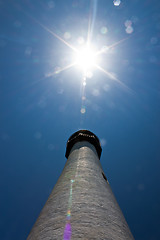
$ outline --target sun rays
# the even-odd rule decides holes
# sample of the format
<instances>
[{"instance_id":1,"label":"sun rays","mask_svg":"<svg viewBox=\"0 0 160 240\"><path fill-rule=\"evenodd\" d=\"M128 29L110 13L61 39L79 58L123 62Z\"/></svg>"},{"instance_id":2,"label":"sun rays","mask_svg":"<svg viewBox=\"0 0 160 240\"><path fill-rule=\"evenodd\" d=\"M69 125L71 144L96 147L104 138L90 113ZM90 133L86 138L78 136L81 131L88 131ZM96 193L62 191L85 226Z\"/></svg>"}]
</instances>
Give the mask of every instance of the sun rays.
<instances>
[{"instance_id":1,"label":"sun rays","mask_svg":"<svg viewBox=\"0 0 160 240\"><path fill-rule=\"evenodd\" d=\"M61 67L58 71L54 71L52 75L63 72L64 71L70 68L77 66L81 68L83 72L83 73L94 68L98 69L101 72L107 76L111 80L115 81L122 86L129 90L129 88L116 77L112 75L112 74L97 63L97 56L106 53L110 49L117 47L120 44L125 41L130 37L126 38L125 38L111 45L107 46L107 48L101 50L95 51L92 47L92 46L88 41L84 47L79 49L75 47L72 45L48 28L40 23L39 23L43 28L60 41L72 50L74 54L74 61L66 66L62 68Z\"/></svg>"},{"instance_id":2,"label":"sun rays","mask_svg":"<svg viewBox=\"0 0 160 240\"><path fill-rule=\"evenodd\" d=\"M31 18L45 30L62 43L69 48L73 52L74 56L71 63L61 68L61 67L56 70L52 72L47 74L46 77L55 76L53 75L58 74L66 70L74 67L77 66L81 68L83 75L83 77L87 78L87 76L86 72L94 68L97 69L108 77L110 80L115 81L122 86L127 90L132 91L129 87L128 87L120 80L116 77L110 72L105 69L99 64L98 65L97 57L104 54L107 54L107 51L118 46L122 43L130 38L130 37L125 38L118 41L104 48L101 48L101 50L96 50L92 48L91 40L93 32L93 22L92 24L90 23L95 21L95 12L93 15L94 20L92 22L91 20L91 16L90 14L89 20L87 36L86 45L82 48L78 48L68 42L46 26L33 17L29 16ZM85 77L84 75L85 72Z\"/></svg>"},{"instance_id":3,"label":"sun rays","mask_svg":"<svg viewBox=\"0 0 160 240\"><path fill-rule=\"evenodd\" d=\"M88 69L92 67L92 68L95 67L96 68L103 73L112 80L113 80L122 85L125 86L125 84L121 82L118 78L113 77L112 73L108 72L108 71L97 64L96 59L97 56L106 53L107 50L117 47L120 44L125 41L130 37L126 38L125 38L111 45L107 46L107 48L100 50L96 51L96 52L92 50L91 44L88 42L84 48L81 48L79 49L75 47L71 44L55 33L47 27L36 20L37 23L53 36L64 44L71 49L74 53L76 57L75 56L74 62L71 63L64 67L59 69L58 71L54 71L50 76L61 72L66 70L75 66L79 66L81 67L83 71Z\"/></svg>"},{"instance_id":4,"label":"sun rays","mask_svg":"<svg viewBox=\"0 0 160 240\"><path fill-rule=\"evenodd\" d=\"M83 44L83 47L79 48L76 47L71 44L55 33L47 27L40 23L39 23L42 28L48 32L58 40L70 49L72 54L73 54L73 59L71 56L70 59L71 63L61 68L62 67L60 67L54 71L48 74L46 77L50 77L63 72L68 69L70 69L74 67L78 67L82 73L81 86L81 105L80 110L81 116L80 121L80 125L83 126L84 118L84 116L86 112L86 90L87 78L90 78L92 75L92 70L96 69L107 76L107 78L116 83L123 88L123 89L131 94L135 93L124 83L120 80L119 80L117 76L111 72L101 66L98 61L100 56L103 60L103 54L107 54L109 50L110 50L118 46L122 43L129 39L130 37L125 38L118 41L104 48L101 48L101 50L98 50L93 47L91 43L91 37L92 33L90 33L90 27L88 27L88 31L86 44Z\"/></svg>"},{"instance_id":5,"label":"sun rays","mask_svg":"<svg viewBox=\"0 0 160 240\"><path fill-rule=\"evenodd\" d=\"M86 87L88 79L92 78L93 74L93 71L97 69L100 72L106 76L108 80L112 81L129 93L134 94L132 90L113 73L106 69L107 65L105 67L102 67L101 63L105 64L104 61L108 58L109 60L110 49L114 49L131 37L124 38L107 46L101 46L100 48L92 43L94 25L96 17L97 1L94 1L94 9L90 12L88 22L88 28L86 36L86 42L84 38L82 43L77 42L80 44L79 47L75 46L66 40L65 35L64 38L55 33L54 31L37 20L33 17L29 16L33 20L47 32L70 50L69 52L63 48L63 60L68 56L66 65L60 66L46 74L45 73L45 78L49 77L53 77L69 69L77 67L77 70L81 72L81 101L80 114L81 112L80 123L81 127L83 126L84 118L86 111L87 106ZM107 27L103 30L106 32Z\"/></svg>"}]
</instances>

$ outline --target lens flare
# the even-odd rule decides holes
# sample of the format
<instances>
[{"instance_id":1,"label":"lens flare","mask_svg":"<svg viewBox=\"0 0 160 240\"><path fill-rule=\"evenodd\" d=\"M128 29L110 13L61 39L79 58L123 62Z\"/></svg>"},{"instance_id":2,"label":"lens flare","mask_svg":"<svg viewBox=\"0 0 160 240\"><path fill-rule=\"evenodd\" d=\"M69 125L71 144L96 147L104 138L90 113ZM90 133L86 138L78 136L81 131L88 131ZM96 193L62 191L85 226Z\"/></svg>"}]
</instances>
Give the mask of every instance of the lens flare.
<instances>
[{"instance_id":1,"label":"lens flare","mask_svg":"<svg viewBox=\"0 0 160 240\"><path fill-rule=\"evenodd\" d=\"M69 223L67 223L65 227L64 234L64 238L62 239L66 240L70 240L71 238L72 232L71 228L71 224Z\"/></svg>"}]
</instances>

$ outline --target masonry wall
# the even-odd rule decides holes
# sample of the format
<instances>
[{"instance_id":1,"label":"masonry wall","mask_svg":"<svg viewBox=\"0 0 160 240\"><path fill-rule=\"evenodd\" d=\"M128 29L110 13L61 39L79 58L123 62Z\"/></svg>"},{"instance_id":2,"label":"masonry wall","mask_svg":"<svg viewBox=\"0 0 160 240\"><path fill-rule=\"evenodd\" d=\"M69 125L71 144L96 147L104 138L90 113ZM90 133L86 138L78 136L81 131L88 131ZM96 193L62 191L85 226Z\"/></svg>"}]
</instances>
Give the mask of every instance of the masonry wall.
<instances>
[{"instance_id":1,"label":"masonry wall","mask_svg":"<svg viewBox=\"0 0 160 240\"><path fill-rule=\"evenodd\" d=\"M108 182L105 178L95 147L86 141L75 143L72 149L63 171L49 198L41 212L27 240L45 239L66 240L90 239L103 240L127 240L134 239L113 194Z\"/></svg>"}]
</instances>

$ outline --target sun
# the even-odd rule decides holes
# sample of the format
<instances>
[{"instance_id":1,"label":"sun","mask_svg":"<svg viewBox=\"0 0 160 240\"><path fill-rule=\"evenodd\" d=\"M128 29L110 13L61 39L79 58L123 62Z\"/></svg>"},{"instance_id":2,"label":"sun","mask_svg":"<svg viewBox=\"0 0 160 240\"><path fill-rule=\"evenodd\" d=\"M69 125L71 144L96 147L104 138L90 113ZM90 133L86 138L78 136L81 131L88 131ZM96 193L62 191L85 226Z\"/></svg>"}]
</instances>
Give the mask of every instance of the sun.
<instances>
[{"instance_id":1,"label":"sun","mask_svg":"<svg viewBox=\"0 0 160 240\"><path fill-rule=\"evenodd\" d=\"M96 51L95 51L94 47L90 45L87 45L85 46L77 51L74 57L75 65L79 68L84 71L92 70L93 68L97 63Z\"/></svg>"},{"instance_id":2,"label":"sun","mask_svg":"<svg viewBox=\"0 0 160 240\"><path fill-rule=\"evenodd\" d=\"M38 24L53 36L63 43L65 45L71 49L74 54L74 56L71 63L65 66L58 71L58 73L62 72L73 67L78 66L81 70L83 73L83 80L87 78L91 75L89 74L87 77L87 73L91 73L94 68L99 70L105 74L109 79L118 83L125 88L131 92L133 91L129 88L110 72L106 70L102 67L101 66L100 62L102 62L102 58L99 58L101 55L106 53L106 47L99 50L91 45L90 41L87 40L87 42L85 46L79 49L74 46L55 33L47 27L41 23L34 19ZM128 37L112 44L107 47L107 51L110 49L114 48L128 39ZM57 74L57 70L49 74L48 76L51 76ZM84 86L86 83L84 80L83 82Z\"/></svg>"}]
</instances>

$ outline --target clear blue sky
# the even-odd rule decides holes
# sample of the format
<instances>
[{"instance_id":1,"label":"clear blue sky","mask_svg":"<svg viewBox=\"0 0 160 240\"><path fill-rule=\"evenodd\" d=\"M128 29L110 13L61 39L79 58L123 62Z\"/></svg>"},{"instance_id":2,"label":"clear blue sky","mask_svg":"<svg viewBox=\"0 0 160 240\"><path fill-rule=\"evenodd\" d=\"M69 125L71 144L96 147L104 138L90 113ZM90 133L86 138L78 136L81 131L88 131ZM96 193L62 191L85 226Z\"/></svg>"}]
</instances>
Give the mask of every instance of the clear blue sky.
<instances>
[{"instance_id":1,"label":"clear blue sky","mask_svg":"<svg viewBox=\"0 0 160 240\"><path fill-rule=\"evenodd\" d=\"M92 0L18 0L1 0L0 5L0 161L0 240L21 240L26 238L63 169L66 160L64 156L66 143L71 134L80 129L87 129L94 132L101 140L103 150L101 160L104 171L111 185L112 189L136 240L160 240L160 234L160 176L159 172L160 166L160 2L156 0L132 0L128 1ZM92 45L99 51L103 50L98 56L98 66L88 70L85 82L82 68L75 66L62 70L73 62L74 47L79 51L86 43L88 36Z\"/></svg>"}]
</instances>

